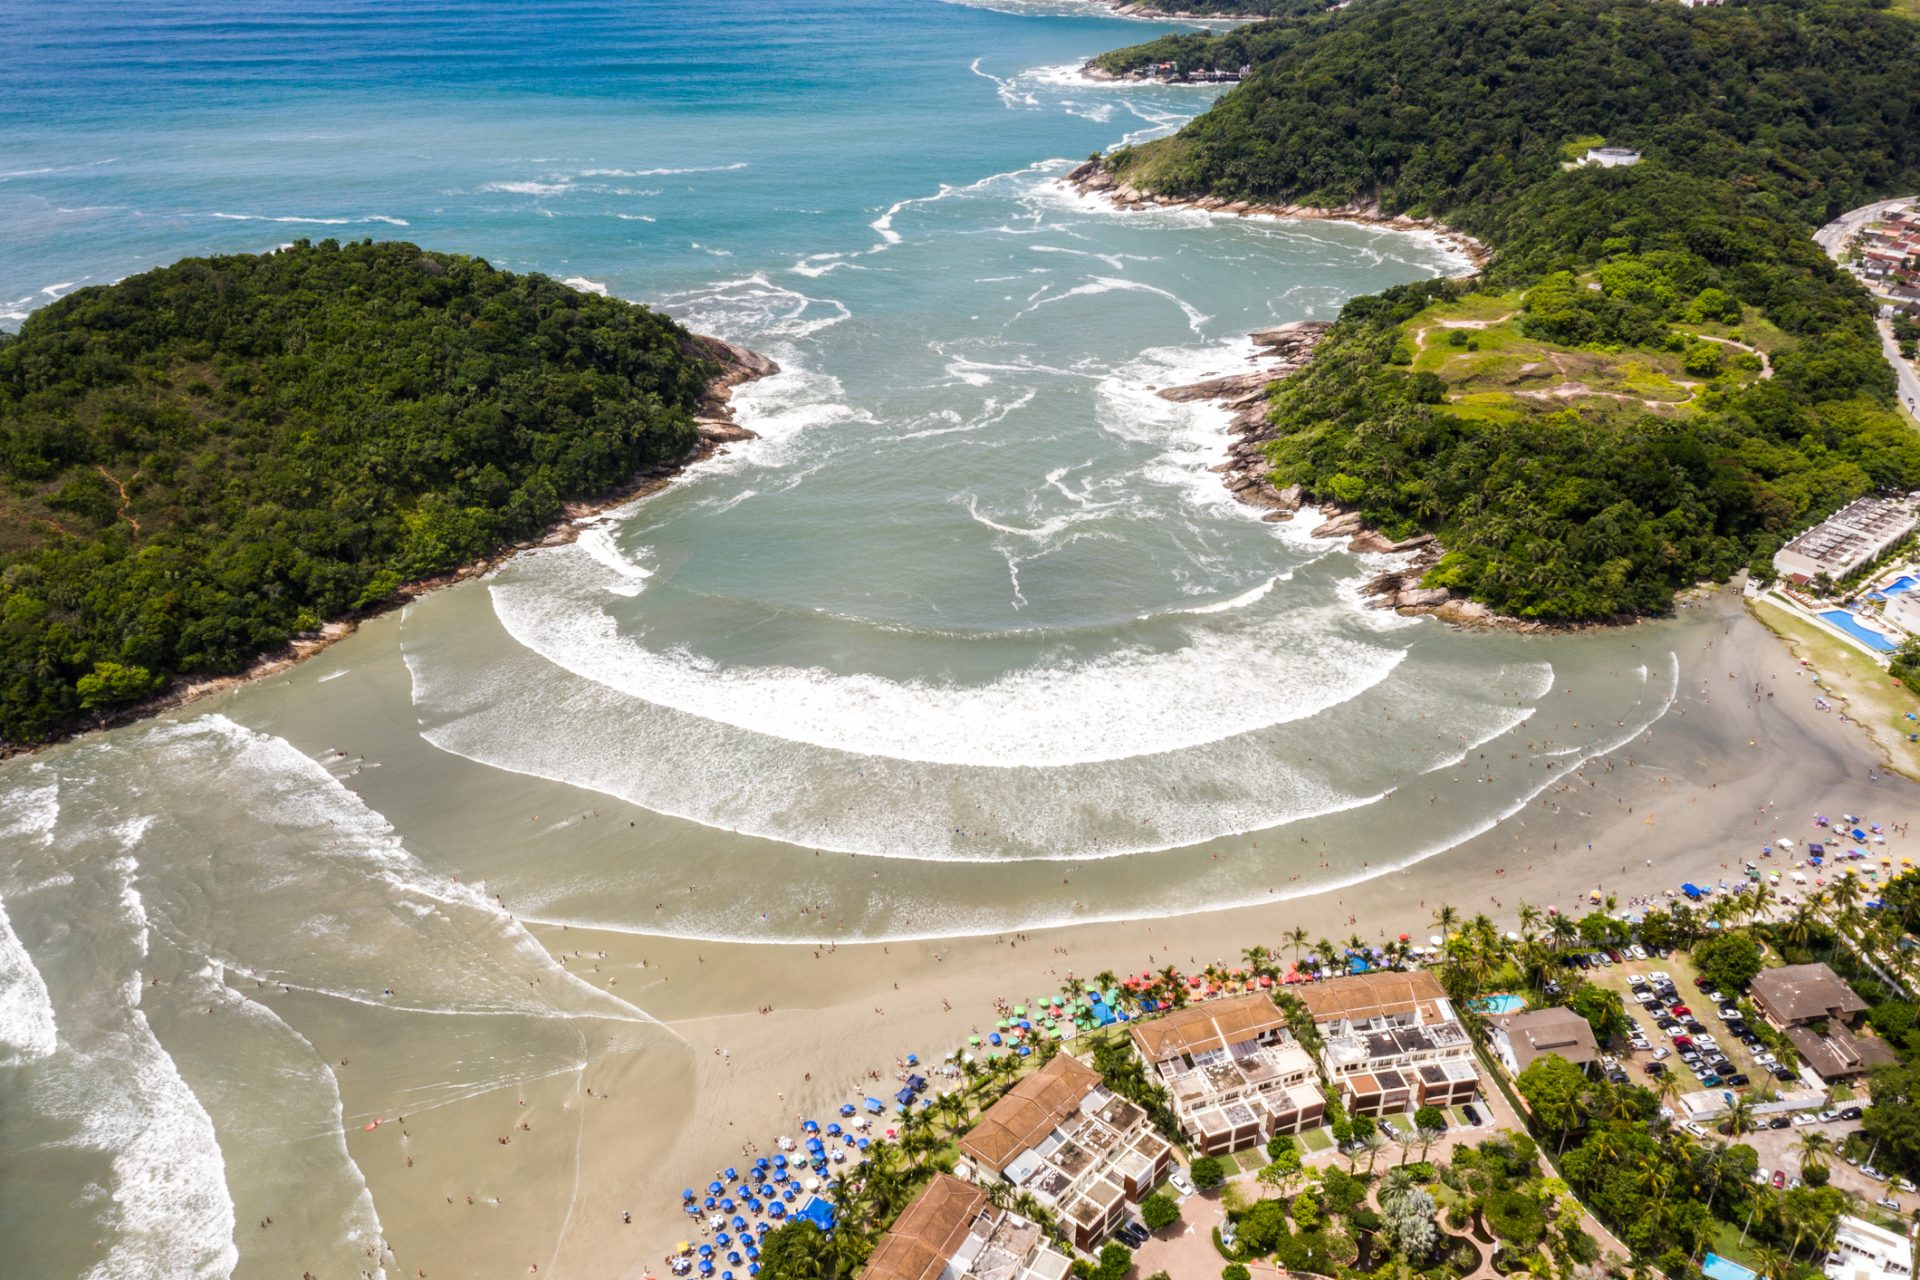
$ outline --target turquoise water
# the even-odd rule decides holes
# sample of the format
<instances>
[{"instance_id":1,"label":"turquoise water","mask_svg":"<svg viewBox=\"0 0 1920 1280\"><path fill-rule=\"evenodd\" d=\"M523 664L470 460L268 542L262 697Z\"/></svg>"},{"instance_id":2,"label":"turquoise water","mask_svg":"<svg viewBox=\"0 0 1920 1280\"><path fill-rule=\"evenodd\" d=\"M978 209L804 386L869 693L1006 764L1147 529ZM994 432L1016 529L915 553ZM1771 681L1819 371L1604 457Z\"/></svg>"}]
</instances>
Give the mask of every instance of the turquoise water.
<instances>
[{"instance_id":1,"label":"turquoise water","mask_svg":"<svg viewBox=\"0 0 1920 1280\"><path fill-rule=\"evenodd\" d=\"M1516 1012L1525 1008L1527 1003L1524 998L1516 995L1503 993L1495 995L1477 998L1470 1003L1473 1011L1485 1014L1504 1014Z\"/></svg>"},{"instance_id":2,"label":"turquoise water","mask_svg":"<svg viewBox=\"0 0 1920 1280\"><path fill-rule=\"evenodd\" d=\"M1157 388L1247 368L1250 329L1332 314L1351 296L1460 267L1431 239L1359 227L1116 211L1075 198L1057 179L1088 152L1176 128L1212 90L1083 82L1079 61L1157 30L1069 0L981 7L916 0L809 3L76 3L0 6L8 94L0 157L0 324L56 296L191 253L268 249L299 236L400 236L644 301L778 358L785 371L737 398L758 439L562 547L519 558L486 581L436 594L279 679L0 769L0 1221L10 1273L37 1277L355 1274L408 1196L352 1160L341 1131L641 1052L664 1113L688 1114L687 1047L649 1021L643 988L617 996L556 967L525 920L701 940L710 981L758 971L741 941L934 938L1198 911L1354 882L1445 851L1529 804L1565 769L1638 736L1676 696L1679 664L1663 640L1476 638L1360 607L1359 584L1391 563L1259 518L1220 488L1224 413L1157 397Z\"/></svg>"}]
</instances>

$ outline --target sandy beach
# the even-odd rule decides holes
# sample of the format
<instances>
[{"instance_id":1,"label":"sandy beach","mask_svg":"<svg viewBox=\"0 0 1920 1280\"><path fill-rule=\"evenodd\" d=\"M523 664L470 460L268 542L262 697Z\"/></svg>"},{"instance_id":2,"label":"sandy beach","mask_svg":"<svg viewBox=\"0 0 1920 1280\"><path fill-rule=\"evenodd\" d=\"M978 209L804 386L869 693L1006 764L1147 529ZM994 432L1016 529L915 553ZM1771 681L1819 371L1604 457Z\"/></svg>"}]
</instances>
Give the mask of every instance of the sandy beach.
<instances>
[{"instance_id":1,"label":"sandy beach","mask_svg":"<svg viewBox=\"0 0 1920 1280\"><path fill-rule=\"evenodd\" d=\"M1870 779L1874 756L1859 730L1813 708L1808 678L1729 589L1690 606L1680 693L1669 713L1638 739L1551 788L1519 813L1463 846L1358 886L1252 908L949 941L808 946L700 942L533 923L534 935L575 973L641 1007L663 1024L643 1049L586 1057L577 1069L526 1085L476 1086L470 1098L398 1120L378 1115L379 1063L340 1072L351 1152L365 1171L401 1274L640 1276L686 1233L678 1193L797 1130L798 1115L829 1117L839 1104L890 1084L903 1054L936 1060L992 1021L995 997L1022 1000L1052 991L1069 975L1237 961L1256 942L1286 953L1281 935L1294 925L1337 940L1431 934L1433 909L1444 902L1511 926L1520 901L1578 912L1593 888L1621 899L1659 894L1683 881L1729 879L1774 836L1804 834L1814 812L1865 812L1903 820L1915 810L1916 787L1890 774Z\"/></svg>"}]
</instances>

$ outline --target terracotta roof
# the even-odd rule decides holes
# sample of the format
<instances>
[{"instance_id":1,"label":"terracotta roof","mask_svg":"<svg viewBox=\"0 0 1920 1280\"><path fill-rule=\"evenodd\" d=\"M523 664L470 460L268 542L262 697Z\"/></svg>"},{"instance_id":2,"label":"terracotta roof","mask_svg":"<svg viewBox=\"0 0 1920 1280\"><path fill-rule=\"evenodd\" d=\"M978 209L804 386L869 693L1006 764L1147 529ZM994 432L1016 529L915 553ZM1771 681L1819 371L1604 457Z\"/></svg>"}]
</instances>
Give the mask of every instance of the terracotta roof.
<instances>
[{"instance_id":1,"label":"terracotta roof","mask_svg":"<svg viewBox=\"0 0 1920 1280\"><path fill-rule=\"evenodd\" d=\"M1873 1037L1858 1037L1842 1024L1832 1024L1828 1037L1818 1036L1810 1026L1793 1026L1786 1029L1786 1035L1809 1067L1824 1080L1844 1079L1864 1074L1876 1066L1887 1065L1897 1061L1897 1056L1884 1040Z\"/></svg>"},{"instance_id":2,"label":"terracotta roof","mask_svg":"<svg viewBox=\"0 0 1920 1280\"><path fill-rule=\"evenodd\" d=\"M1538 1057L1554 1054L1577 1066L1595 1061L1599 1056L1597 1043L1591 1027L1585 1018L1565 1007L1548 1007L1518 1013L1496 1020L1496 1025L1504 1029L1508 1036L1516 1071L1523 1071Z\"/></svg>"},{"instance_id":3,"label":"terracotta roof","mask_svg":"<svg viewBox=\"0 0 1920 1280\"><path fill-rule=\"evenodd\" d=\"M1137 1048L1151 1062L1156 1064L1183 1054L1197 1053L1254 1040L1266 1033L1287 1027L1286 1019L1269 996L1258 992L1242 996L1215 1000L1188 1007L1160 1018L1132 1025L1131 1034Z\"/></svg>"},{"instance_id":4,"label":"terracotta roof","mask_svg":"<svg viewBox=\"0 0 1920 1280\"><path fill-rule=\"evenodd\" d=\"M1781 1023L1796 1023L1836 1017L1846 1020L1867 1009L1867 1003L1856 993L1826 964L1816 962L1764 970L1751 981L1750 992L1765 1012Z\"/></svg>"},{"instance_id":5,"label":"terracotta roof","mask_svg":"<svg viewBox=\"0 0 1920 1280\"><path fill-rule=\"evenodd\" d=\"M906 1208L880 1242L861 1273L861 1280L935 1280L969 1233L973 1221L987 1202L984 1190L946 1174L937 1172L922 1193Z\"/></svg>"},{"instance_id":6,"label":"terracotta roof","mask_svg":"<svg viewBox=\"0 0 1920 1280\"><path fill-rule=\"evenodd\" d=\"M997 1173L1021 1152L1037 1144L1074 1111L1101 1080L1097 1072L1067 1052L1060 1052L1038 1071L1022 1079L982 1115L973 1128L958 1141L962 1152Z\"/></svg>"},{"instance_id":7,"label":"terracotta roof","mask_svg":"<svg viewBox=\"0 0 1920 1280\"><path fill-rule=\"evenodd\" d=\"M1296 989L1295 993L1310 1010L1317 1023L1345 1019L1362 1022L1378 1017L1402 1016L1446 998L1445 993L1431 971L1415 970L1410 972L1386 971L1333 979ZM1422 1009L1423 1017L1438 1013L1433 1009Z\"/></svg>"}]
</instances>

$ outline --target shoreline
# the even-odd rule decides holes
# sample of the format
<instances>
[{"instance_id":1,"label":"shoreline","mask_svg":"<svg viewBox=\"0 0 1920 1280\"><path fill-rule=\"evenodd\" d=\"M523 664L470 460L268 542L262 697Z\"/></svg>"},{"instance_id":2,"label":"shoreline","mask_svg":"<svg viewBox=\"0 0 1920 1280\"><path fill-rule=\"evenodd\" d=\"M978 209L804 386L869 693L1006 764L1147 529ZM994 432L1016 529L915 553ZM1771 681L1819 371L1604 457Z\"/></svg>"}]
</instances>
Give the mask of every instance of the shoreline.
<instances>
[{"instance_id":1,"label":"shoreline","mask_svg":"<svg viewBox=\"0 0 1920 1280\"><path fill-rule=\"evenodd\" d=\"M560 515L541 535L509 544L456 569L404 583L387 599L326 622L316 631L293 636L284 646L261 655L240 672L179 677L166 689L146 699L91 715L39 743L0 742L0 762L27 756L97 731L114 728L191 704L199 699L279 675L320 653L355 632L362 623L408 605L428 593L486 574L524 551L563 545L577 540L587 520L658 493L691 468L723 452L726 445L756 438L756 433L736 423L730 401L734 388L781 372L777 363L745 347L689 331L691 352L718 365L720 372L710 381L694 411L695 443L678 461L650 466L600 497L563 502Z\"/></svg>"},{"instance_id":2,"label":"shoreline","mask_svg":"<svg viewBox=\"0 0 1920 1280\"><path fill-rule=\"evenodd\" d=\"M1291 521L1306 501L1300 485L1274 486L1262 446L1275 437L1264 410L1273 384L1305 368L1333 323L1324 321L1297 321L1249 334L1261 360L1273 361L1251 371L1156 391L1162 398L1178 402L1209 401L1230 412L1228 459L1212 468L1237 501L1266 509L1265 522ZM1560 626L1498 614L1479 602L1457 598L1447 589L1422 587L1419 581L1445 552L1435 533L1421 533L1396 541L1365 524L1358 512L1331 500L1317 499L1311 504L1327 518L1309 534L1316 538L1345 538L1350 553L1409 554L1409 562L1375 576L1361 590L1371 609L1392 609L1402 616L1431 615L1451 625L1473 628L1494 627L1528 634L1585 629L1589 624ZM1493 254L1477 240L1434 220L1381 215L1377 208L1265 205L1210 197L1198 200L1160 198L1113 179L1095 159L1070 170L1064 181L1082 195L1104 198L1126 210L1145 208L1188 208L1235 215L1346 222L1434 234L1441 244L1467 258L1474 270L1449 279L1476 279Z\"/></svg>"}]
</instances>

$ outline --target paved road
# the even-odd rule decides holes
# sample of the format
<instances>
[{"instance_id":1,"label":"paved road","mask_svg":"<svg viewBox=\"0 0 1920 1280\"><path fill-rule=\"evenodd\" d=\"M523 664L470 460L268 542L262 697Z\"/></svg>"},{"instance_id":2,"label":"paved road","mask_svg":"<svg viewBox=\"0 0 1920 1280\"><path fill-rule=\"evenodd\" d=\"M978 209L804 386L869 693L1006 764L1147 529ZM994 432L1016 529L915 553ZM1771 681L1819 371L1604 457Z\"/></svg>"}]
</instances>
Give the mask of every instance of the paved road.
<instances>
[{"instance_id":1,"label":"paved road","mask_svg":"<svg viewBox=\"0 0 1920 1280\"><path fill-rule=\"evenodd\" d=\"M1848 240L1866 224L1879 219L1890 208L1916 202L1920 197L1909 196L1879 202L1847 212L1818 230L1813 237L1829 255L1839 262ZM1899 401L1910 417L1920 417L1920 373L1916 373L1913 362L1901 359L1889 322L1882 320L1878 322L1885 356L1896 372Z\"/></svg>"}]
</instances>

